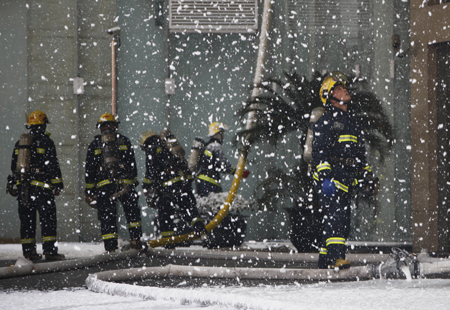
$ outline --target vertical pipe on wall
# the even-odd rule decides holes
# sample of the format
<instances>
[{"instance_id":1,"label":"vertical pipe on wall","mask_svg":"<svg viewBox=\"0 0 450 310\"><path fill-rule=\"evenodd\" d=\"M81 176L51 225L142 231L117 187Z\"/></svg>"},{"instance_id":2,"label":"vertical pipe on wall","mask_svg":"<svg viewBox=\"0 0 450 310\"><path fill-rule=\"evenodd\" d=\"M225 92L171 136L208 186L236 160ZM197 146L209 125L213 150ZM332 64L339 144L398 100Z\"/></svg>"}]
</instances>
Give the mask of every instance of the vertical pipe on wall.
<instances>
[{"instance_id":1,"label":"vertical pipe on wall","mask_svg":"<svg viewBox=\"0 0 450 310\"><path fill-rule=\"evenodd\" d=\"M82 199L82 189L84 185L84 169L77 169L78 173L78 180L76 181L77 185L75 192L77 204L78 213L78 217L76 225L77 229L78 241L81 242L83 241L82 218L83 215L81 203ZM78 166L81 167L83 166L83 157L81 153L82 147L81 148L82 140L82 130L81 126L82 120L81 106L80 99L78 95L74 95L74 103L77 108L77 126L76 124L77 132L77 153ZM80 27L81 23L80 21L81 15L79 9L79 1L77 0L75 5L77 13L76 17L74 21L76 23L75 28L75 43L77 51L75 55L74 66L75 64L74 72L78 78L80 75L80 61L79 57L80 49Z\"/></svg>"},{"instance_id":2,"label":"vertical pipe on wall","mask_svg":"<svg viewBox=\"0 0 450 310\"><path fill-rule=\"evenodd\" d=\"M116 55L116 51L114 39L111 42L111 69L112 89L112 114L117 117L117 76Z\"/></svg>"},{"instance_id":3,"label":"vertical pipe on wall","mask_svg":"<svg viewBox=\"0 0 450 310\"><path fill-rule=\"evenodd\" d=\"M166 78L169 79L171 78L170 63L170 50L171 46L170 37L169 21L165 18L162 22L162 26L164 30L164 37L166 44L165 56L166 64ZM170 130L171 110L171 96L172 94L165 91L167 97L167 101L165 105L165 111L166 115L165 128ZM169 6L169 0L165 0L163 4L158 4L161 6L164 5L164 7L160 8L163 16L168 16L164 13ZM165 90L167 85L164 84Z\"/></svg>"},{"instance_id":4,"label":"vertical pipe on wall","mask_svg":"<svg viewBox=\"0 0 450 310\"><path fill-rule=\"evenodd\" d=\"M120 45L120 27L116 26L107 30L108 34L111 35L112 40L111 41L111 72L112 94L112 114L116 117L118 116L118 112L117 99L118 95L117 76L117 50Z\"/></svg>"}]
</instances>

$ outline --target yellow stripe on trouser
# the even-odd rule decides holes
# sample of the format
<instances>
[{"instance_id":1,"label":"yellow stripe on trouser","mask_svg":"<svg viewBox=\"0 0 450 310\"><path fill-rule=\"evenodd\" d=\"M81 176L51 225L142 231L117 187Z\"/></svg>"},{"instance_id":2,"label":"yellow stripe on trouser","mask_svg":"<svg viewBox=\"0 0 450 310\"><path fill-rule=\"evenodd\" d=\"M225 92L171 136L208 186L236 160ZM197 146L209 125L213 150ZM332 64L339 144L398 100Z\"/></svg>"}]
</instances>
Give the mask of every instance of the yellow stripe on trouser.
<instances>
[{"instance_id":1,"label":"yellow stripe on trouser","mask_svg":"<svg viewBox=\"0 0 450 310\"><path fill-rule=\"evenodd\" d=\"M127 224L128 228L132 228L141 227L141 222L132 222Z\"/></svg>"},{"instance_id":2,"label":"yellow stripe on trouser","mask_svg":"<svg viewBox=\"0 0 450 310\"><path fill-rule=\"evenodd\" d=\"M43 242L47 242L56 241L56 236L45 236L47 237L43 237L42 240Z\"/></svg>"},{"instance_id":3,"label":"yellow stripe on trouser","mask_svg":"<svg viewBox=\"0 0 450 310\"><path fill-rule=\"evenodd\" d=\"M216 180L212 178L205 175L199 175L198 178L199 179L209 182L215 185L220 186L219 182Z\"/></svg>"},{"instance_id":4,"label":"yellow stripe on trouser","mask_svg":"<svg viewBox=\"0 0 450 310\"><path fill-rule=\"evenodd\" d=\"M108 234L102 235L102 239L105 240L114 239L118 239L118 234L116 233L110 233L112 234Z\"/></svg>"},{"instance_id":5,"label":"yellow stripe on trouser","mask_svg":"<svg viewBox=\"0 0 450 310\"><path fill-rule=\"evenodd\" d=\"M345 238L339 237L331 237L326 240L326 245L327 247L332 244L346 245L345 244Z\"/></svg>"},{"instance_id":6,"label":"yellow stripe on trouser","mask_svg":"<svg viewBox=\"0 0 450 310\"><path fill-rule=\"evenodd\" d=\"M35 238L31 238L27 239L21 239L21 244L31 244L35 243Z\"/></svg>"},{"instance_id":7,"label":"yellow stripe on trouser","mask_svg":"<svg viewBox=\"0 0 450 310\"><path fill-rule=\"evenodd\" d=\"M163 231L165 232L161 232L161 236L164 237L170 237L175 235L175 232L173 231Z\"/></svg>"}]
</instances>

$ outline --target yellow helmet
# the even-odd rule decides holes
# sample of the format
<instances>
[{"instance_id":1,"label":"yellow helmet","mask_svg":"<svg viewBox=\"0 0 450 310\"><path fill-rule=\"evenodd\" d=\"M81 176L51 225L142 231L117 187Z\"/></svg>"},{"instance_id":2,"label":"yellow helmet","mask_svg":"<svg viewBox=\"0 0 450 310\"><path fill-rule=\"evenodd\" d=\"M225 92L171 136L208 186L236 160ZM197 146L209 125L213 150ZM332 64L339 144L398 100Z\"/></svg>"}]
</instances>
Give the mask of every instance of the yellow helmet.
<instances>
[{"instance_id":1,"label":"yellow helmet","mask_svg":"<svg viewBox=\"0 0 450 310\"><path fill-rule=\"evenodd\" d=\"M96 125L99 129L101 125L107 123L107 122L114 123L115 123L116 126L118 123L114 116L110 113L106 113L102 114Z\"/></svg>"},{"instance_id":2,"label":"yellow helmet","mask_svg":"<svg viewBox=\"0 0 450 310\"><path fill-rule=\"evenodd\" d=\"M225 125L224 123L218 122L214 122L209 125L208 134L209 137L213 136L218 133L229 129L229 126Z\"/></svg>"},{"instance_id":3,"label":"yellow helmet","mask_svg":"<svg viewBox=\"0 0 450 310\"><path fill-rule=\"evenodd\" d=\"M145 146L145 142L146 142L148 138L155 136L157 136L159 139L159 136L157 132L153 130L148 130L144 132L139 136L139 143L141 147L141 148Z\"/></svg>"},{"instance_id":4,"label":"yellow helmet","mask_svg":"<svg viewBox=\"0 0 450 310\"><path fill-rule=\"evenodd\" d=\"M343 85L346 89L348 80L346 75L339 71L334 71L328 75L324 80L320 89L320 97L324 105L326 105L329 98L329 94L332 92L333 88L337 85Z\"/></svg>"},{"instance_id":5,"label":"yellow helmet","mask_svg":"<svg viewBox=\"0 0 450 310\"><path fill-rule=\"evenodd\" d=\"M47 116L44 112L37 110L33 112L32 112L29 117L27 123L28 126L33 125L40 125L49 123L48 117Z\"/></svg>"}]
</instances>

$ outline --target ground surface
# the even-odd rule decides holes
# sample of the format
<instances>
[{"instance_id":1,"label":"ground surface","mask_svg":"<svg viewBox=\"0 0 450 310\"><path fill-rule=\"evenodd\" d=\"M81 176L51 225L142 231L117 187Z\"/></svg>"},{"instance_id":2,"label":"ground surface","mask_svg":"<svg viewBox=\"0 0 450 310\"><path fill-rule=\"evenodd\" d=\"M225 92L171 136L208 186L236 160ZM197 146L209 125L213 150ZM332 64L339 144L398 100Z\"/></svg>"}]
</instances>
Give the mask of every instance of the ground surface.
<instances>
[{"instance_id":1,"label":"ground surface","mask_svg":"<svg viewBox=\"0 0 450 310\"><path fill-rule=\"evenodd\" d=\"M136 257L120 261L105 263L73 270L0 279L0 309L42 310L67 309L99 310L108 309L150 310L183 309L284 309L300 309L329 310L331 305L333 309L421 309L432 306L433 310L450 309L450 279L394 279L342 282L333 282L264 281L245 281L238 279L227 280L195 279L176 277L164 277L140 283L118 283L122 295L93 292L86 287L85 280L91 274L106 270L127 269L132 267L155 266L170 264L217 266L246 266L280 268L310 268L315 266L315 254L299 256L292 253L294 259L286 259L292 249L288 244L253 244L251 254L241 251L222 253L218 257L208 258L219 251L208 251L197 246L169 251L161 249L152 251L152 255ZM103 254L103 246L98 244L61 243L58 248L70 259L95 256ZM20 255L20 245L0 245L0 266L12 265ZM384 259L385 255L376 254L371 256L351 256L354 261L360 263L367 259L369 264ZM270 252L269 249L283 252L282 257ZM260 255L257 259L252 256L256 249Z\"/></svg>"}]
</instances>

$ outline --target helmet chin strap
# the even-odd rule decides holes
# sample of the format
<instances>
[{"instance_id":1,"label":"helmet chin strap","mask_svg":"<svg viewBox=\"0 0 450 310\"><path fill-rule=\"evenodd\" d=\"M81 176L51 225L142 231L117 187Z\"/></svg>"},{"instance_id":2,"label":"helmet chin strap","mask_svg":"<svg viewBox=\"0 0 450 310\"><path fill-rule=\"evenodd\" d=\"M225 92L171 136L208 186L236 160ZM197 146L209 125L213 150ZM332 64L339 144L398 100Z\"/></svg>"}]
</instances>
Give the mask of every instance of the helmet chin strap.
<instances>
[{"instance_id":1,"label":"helmet chin strap","mask_svg":"<svg viewBox=\"0 0 450 310\"><path fill-rule=\"evenodd\" d=\"M330 104L332 99L336 101L341 105L349 105L351 102L351 98L349 101L345 102L341 100L340 100L335 97L331 95L328 97L329 103L330 101Z\"/></svg>"}]
</instances>

